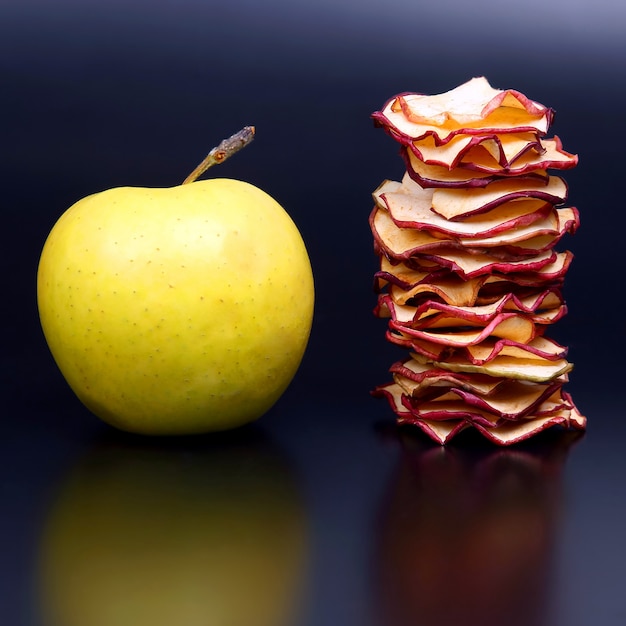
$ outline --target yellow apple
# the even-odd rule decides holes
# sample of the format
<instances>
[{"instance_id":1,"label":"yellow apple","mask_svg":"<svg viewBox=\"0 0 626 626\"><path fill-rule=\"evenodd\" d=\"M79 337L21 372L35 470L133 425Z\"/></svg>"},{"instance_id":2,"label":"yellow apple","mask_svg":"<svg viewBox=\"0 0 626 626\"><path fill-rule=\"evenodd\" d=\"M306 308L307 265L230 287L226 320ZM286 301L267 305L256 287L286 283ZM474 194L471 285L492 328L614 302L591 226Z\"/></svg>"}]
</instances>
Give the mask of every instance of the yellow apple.
<instances>
[{"instance_id":1,"label":"yellow apple","mask_svg":"<svg viewBox=\"0 0 626 626\"><path fill-rule=\"evenodd\" d=\"M73 468L58 489L44 523L39 550L39 611L43 626L195 626L220 625L291 626L305 605L309 549L306 513L299 485L285 456L266 442L254 440L176 448L170 443L161 447L136 444L97 446Z\"/></svg>"},{"instance_id":2,"label":"yellow apple","mask_svg":"<svg viewBox=\"0 0 626 626\"><path fill-rule=\"evenodd\" d=\"M228 429L255 420L272 407L290 383L301 362L310 334L314 302L314 286L310 261L300 233L289 215L271 196L248 183L223 177L166 188L114 188L82 199L66 211L52 229L44 245L38 269L37 293L41 324L52 355L71 388L90 411L118 429L145 434L188 434Z\"/></svg>"}]
</instances>

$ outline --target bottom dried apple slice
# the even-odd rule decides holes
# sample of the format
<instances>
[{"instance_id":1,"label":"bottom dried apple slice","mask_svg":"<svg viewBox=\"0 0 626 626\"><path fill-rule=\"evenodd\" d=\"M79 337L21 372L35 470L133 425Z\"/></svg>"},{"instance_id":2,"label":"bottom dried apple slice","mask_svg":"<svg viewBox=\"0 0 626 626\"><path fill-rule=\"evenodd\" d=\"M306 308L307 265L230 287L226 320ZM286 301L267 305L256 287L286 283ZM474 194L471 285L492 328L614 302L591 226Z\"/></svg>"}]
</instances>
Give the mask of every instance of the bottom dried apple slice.
<instances>
[{"instance_id":1,"label":"bottom dried apple slice","mask_svg":"<svg viewBox=\"0 0 626 626\"><path fill-rule=\"evenodd\" d=\"M419 428L432 439L442 445L449 443L454 437L467 428L473 427L488 439L499 445L511 445L529 438L553 426L560 426L564 428L582 430L586 429L586 419L575 406L567 392L559 391L561 401L545 401L549 408L542 409L543 404L538 407L536 413L519 420L495 419L491 421L487 412L468 412L462 417L452 416L444 420L441 414L435 418L419 416L412 410L401 385L394 382L378 387L373 391L373 395L386 398L397 417L398 425L414 425Z\"/></svg>"}]
</instances>

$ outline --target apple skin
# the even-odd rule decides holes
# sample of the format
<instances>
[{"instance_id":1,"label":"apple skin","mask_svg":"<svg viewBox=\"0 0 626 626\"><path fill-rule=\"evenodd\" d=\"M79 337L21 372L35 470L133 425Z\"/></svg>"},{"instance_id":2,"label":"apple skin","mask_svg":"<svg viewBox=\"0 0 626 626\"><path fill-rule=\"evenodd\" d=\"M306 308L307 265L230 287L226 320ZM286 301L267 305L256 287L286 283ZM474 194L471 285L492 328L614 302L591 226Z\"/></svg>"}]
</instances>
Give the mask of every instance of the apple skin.
<instances>
[{"instance_id":1,"label":"apple skin","mask_svg":"<svg viewBox=\"0 0 626 626\"><path fill-rule=\"evenodd\" d=\"M102 420L122 430L145 434L190 434L230 429L252 421L266 413L285 391L300 365L310 335L314 305L314 285L311 264L302 238L292 219L274 199L253 185L233 179L215 178L169 188L120 187L85 197L67 210L54 226L43 247L38 269L37 292L40 320L48 346L63 376L83 404Z\"/></svg>"}]
</instances>

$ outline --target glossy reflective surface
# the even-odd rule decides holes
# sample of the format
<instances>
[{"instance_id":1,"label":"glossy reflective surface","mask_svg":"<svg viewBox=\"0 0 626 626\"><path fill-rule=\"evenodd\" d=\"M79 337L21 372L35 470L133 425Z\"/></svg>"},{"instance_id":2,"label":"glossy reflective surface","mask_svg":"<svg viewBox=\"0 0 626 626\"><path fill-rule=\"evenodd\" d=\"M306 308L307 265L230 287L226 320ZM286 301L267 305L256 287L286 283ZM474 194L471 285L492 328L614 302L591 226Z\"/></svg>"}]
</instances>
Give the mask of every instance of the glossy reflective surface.
<instances>
[{"instance_id":1,"label":"glossy reflective surface","mask_svg":"<svg viewBox=\"0 0 626 626\"><path fill-rule=\"evenodd\" d=\"M616 29L624 10L602 1L589 16L576 3L530 17L481 4L489 19L447 1L418 15L412 4L393 0L383 12L369 3L324 3L311 7L274 0L260 12L253 3L141 2L47 3L25 0L0 6L3 210L0 238L3 262L2 428L0 435L0 609L3 623L19 626L100 626L132 624L259 624L266 626L397 626L431 625L618 626L626 621L626 551L622 546L626 515L622 358L626 344L620 292L624 219L621 184L624 143L624 43ZM582 221L578 234L563 241L577 255L565 285L569 311L552 336L569 347L575 367L568 389L589 421L588 433L578 438L553 432L521 446L501 451L468 432L443 450L415 432L397 429L385 403L368 396L399 354L384 342L384 325L373 317L372 275L376 266L368 224L372 192L384 178L399 178L402 165L392 141L372 127L369 115L389 97L405 89L437 93L483 73L496 86L517 88L557 110L554 128L567 149L580 154L580 167L564 174ZM179 441L139 439L115 432L89 415L70 392L51 360L38 325L34 287L38 256L46 234L66 207L86 194L117 185L173 185L179 183L215 143L250 122L258 127L254 144L222 166L221 175L246 179L274 195L291 213L309 247L317 288L316 314L309 350L291 389L260 423L224 436Z\"/></svg>"},{"instance_id":2,"label":"glossy reflective surface","mask_svg":"<svg viewBox=\"0 0 626 626\"><path fill-rule=\"evenodd\" d=\"M399 431L377 404L357 397L298 405L305 388L295 385L276 409L257 425L225 436L178 441L146 441L109 430L67 400L68 413L44 422L30 413L30 421L9 418L2 447L2 594L4 611L18 624L126 624L142 618L157 624L172 623L171 615L185 615L191 624L223 616L270 625L343 623L388 626L411 624L579 624L598 614L606 624L618 624L622 603L618 588L623 580L622 524L626 518L623 496L624 459L620 438L598 426L580 439L556 431L517 448L496 449L469 433L444 450L409 431ZM615 416L598 411L596 421L608 422Z\"/></svg>"}]
</instances>

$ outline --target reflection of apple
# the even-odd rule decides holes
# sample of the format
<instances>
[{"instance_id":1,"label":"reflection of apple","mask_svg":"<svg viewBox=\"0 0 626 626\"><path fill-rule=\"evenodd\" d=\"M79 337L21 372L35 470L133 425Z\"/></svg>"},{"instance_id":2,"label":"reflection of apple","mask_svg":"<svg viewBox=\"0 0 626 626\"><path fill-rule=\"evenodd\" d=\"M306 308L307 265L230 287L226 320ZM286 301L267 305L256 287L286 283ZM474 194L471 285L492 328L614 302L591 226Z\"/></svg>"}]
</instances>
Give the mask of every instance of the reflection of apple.
<instances>
[{"instance_id":1,"label":"reflection of apple","mask_svg":"<svg viewBox=\"0 0 626 626\"><path fill-rule=\"evenodd\" d=\"M209 624L253 624L257 626L291 626L305 577L306 557L306 521L297 485L285 460L269 447L257 441L238 443L232 440L223 444L200 444L194 448L117 446L94 450L74 471L63 486L45 526L42 553L43 609L45 626L205 626Z\"/></svg>"},{"instance_id":2,"label":"reflection of apple","mask_svg":"<svg viewBox=\"0 0 626 626\"><path fill-rule=\"evenodd\" d=\"M54 359L74 392L93 413L122 430L153 434L197 433L240 426L261 416L277 401L294 376L303 356L311 328L314 292L310 260L297 227L279 204L255 185L224 178L198 181L171 188L153 189L128 187L112 189L84 198L63 214L50 233L41 256L38 274L38 303L43 330Z\"/></svg>"}]
</instances>

